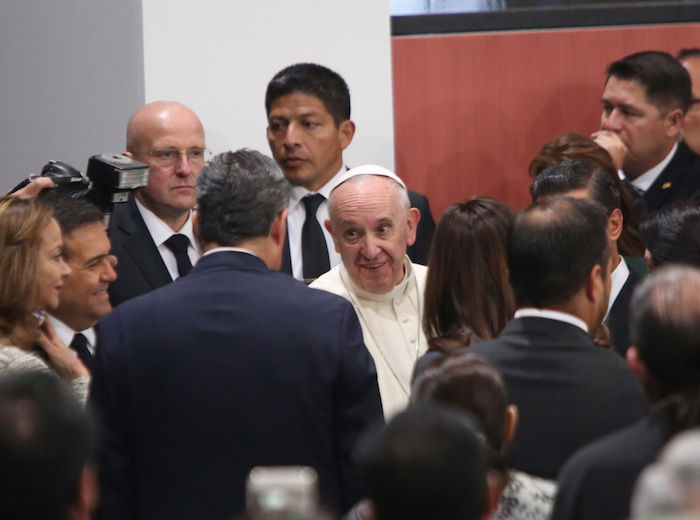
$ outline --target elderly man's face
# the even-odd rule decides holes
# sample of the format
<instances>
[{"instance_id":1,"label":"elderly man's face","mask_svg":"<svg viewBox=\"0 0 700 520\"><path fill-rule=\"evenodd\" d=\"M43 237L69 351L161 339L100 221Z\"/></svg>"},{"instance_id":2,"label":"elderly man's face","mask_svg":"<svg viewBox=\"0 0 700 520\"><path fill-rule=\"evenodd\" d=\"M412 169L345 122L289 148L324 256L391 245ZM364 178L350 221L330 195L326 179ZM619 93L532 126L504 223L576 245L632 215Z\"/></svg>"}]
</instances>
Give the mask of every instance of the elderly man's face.
<instances>
[{"instance_id":1,"label":"elderly man's face","mask_svg":"<svg viewBox=\"0 0 700 520\"><path fill-rule=\"evenodd\" d=\"M407 212L400 203L393 181L389 178L378 176L368 176L346 182L338 187L333 193L333 211L330 221L326 221L326 225L333 237L336 251L340 253L343 263L355 285L365 291L375 294L386 294L404 279L404 260L407 246L414 243L416 235L416 228L420 215L417 209L412 208Z\"/></svg>"}]
</instances>

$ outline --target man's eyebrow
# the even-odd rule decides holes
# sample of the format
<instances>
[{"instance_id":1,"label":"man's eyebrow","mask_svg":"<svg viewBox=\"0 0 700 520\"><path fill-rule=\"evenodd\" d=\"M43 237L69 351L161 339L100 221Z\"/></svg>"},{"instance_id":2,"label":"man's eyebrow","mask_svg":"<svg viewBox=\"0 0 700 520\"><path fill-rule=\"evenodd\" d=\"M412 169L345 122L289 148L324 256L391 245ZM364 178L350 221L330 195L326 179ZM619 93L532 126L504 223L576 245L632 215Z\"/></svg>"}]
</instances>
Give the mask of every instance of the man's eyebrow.
<instances>
[{"instance_id":1,"label":"man's eyebrow","mask_svg":"<svg viewBox=\"0 0 700 520\"><path fill-rule=\"evenodd\" d=\"M601 98L601 104L615 105L619 107L629 111L640 112L641 110L637 107L636 106L625 103L613 103L605 98Z\"/></svg>"},{"instance_id":2,"label":"man's eyebrow","mask_svg":"<svg viewBox=\"0 0 700 520\"><path fill-rule=\"evenodd\" d=\"M87 259L84 263L85 266L89 265L110 255L108 254L99 254Z\"/></svg>"}]
</instances>

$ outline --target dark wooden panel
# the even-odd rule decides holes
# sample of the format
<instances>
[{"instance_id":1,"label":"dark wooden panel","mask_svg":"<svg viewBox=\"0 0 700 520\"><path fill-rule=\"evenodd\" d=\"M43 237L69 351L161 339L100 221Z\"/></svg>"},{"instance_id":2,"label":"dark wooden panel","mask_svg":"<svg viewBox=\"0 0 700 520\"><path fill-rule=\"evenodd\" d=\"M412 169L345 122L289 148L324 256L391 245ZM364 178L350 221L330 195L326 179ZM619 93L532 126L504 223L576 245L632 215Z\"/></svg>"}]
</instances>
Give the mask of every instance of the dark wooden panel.
<instances>
[{"instance_id":1,"label":"dark wooden panel","mask_svg":"<svg viewBox=\"0 0 700 520\"><path fill-rule=\"evenodd\" d=\"M683 47L700 47L700 23L689 24L560 30L476 33L446 36L401 37L393 39L393 54L396 170L410 188L428 195L436 220L450 204L477 195L487 195L504 201L519 209L529 202L527 166L542 145L560 132L573 131L588 135L599 128L600 107L599 100L605 79L604 71L608 63L637 51L654 49L674 53Z\"/></svg>"}]
</instances>

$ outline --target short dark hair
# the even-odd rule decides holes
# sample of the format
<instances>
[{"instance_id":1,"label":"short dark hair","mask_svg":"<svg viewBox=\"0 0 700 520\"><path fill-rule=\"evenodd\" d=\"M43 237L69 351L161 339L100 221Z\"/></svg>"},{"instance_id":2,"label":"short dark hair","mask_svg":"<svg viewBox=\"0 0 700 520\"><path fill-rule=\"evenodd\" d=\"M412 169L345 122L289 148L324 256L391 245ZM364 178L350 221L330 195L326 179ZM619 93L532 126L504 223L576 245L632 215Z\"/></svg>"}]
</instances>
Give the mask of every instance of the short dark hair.
<instances>
[{"instance_id":1,"label":"short dark hair","mask_svg":"<svg viewBox=\"0 0 700 520\"><path fill-rule=\"evenodd\" d=\"M589 177L591 181L591 185L584 185L585 177L578 182L578 186L570 189L587 189L589 197L602 203L611 211L615 208L619 208L623 217L623 228L617 243L620 254L634 256L643 256L644 248L637 232L637 211L633 199L622 185L609 153L591 138L575 133L566 133L554 137L549 143L545 144L530 164L529 169L530 175L536 179L530 192L534 199L540 196L539 191L543 189L537 185L537 177L550 166L570 160L576 160L592 164L609 176L612 187L591 172ZM553 191L547 194L562 194L564 191ZM616 196L611 197L612 192L617 192Z\"/></svg>"},{"instance_id":2,"label":"short dark hair","mask_svg":"<svg viewBox=\"0 0 700 520\"><path fill-rule=\"evenodd\" d=\"M416 404L393 418L386 426L371 431L359 441L356 453L367 496L374 501L379 520L480 520L487 498L485 449L477 438L478 426L465 412L459 410Z\"/></svg>"},{"instance_id":3,"label":"short dark hair","mask_svg":"<svg viewBox=\"0 0 700 520\"><path fill-rule=\"evenodd\" d=\"M196 188L199 233L203 243L216 243L222 246L236 246L245 240L267 236L274 220L288 205L290 186L274 161L258 152L246 149L242 149L235 152L225 152L214 157L199 173Z\"/></svg>"},{"instance_id":4,"label":"short dark hair","mask_svg":"<svg viewBox=\"0 0 700 520\"><path fill-rule=\"evenodd\" d=\"M502 376L495 368L485 361L467 351L457 353L443 358L441 362L429 366L417 375L413 385L413 398L419 402L430 402L457 407L472 413L479 421L488 444L497 451L501 451L504 443L506 417L509 400Z\"/></svg>"},{"instance_id":5,"label":"short dark hair","mask_svg":"<svg viewBox=\"0 0 700 520\"><path fill-rule=\"evenodd\" d=\"M645 88L647 101L657 107L660 111L665 112L679 108L685 113L690 106L692 101L691 82L689 74L685 68L672 56L668 53L656 51L645 51L630 55L609 65L607 72L608 79L612 76L622 80L637 82Z\"/></svg>"},{"instance_id":6,"label":"short dark hair","mask_svg":"<svg viewBox=\"0 0 700 520\"><path fill-rule=\"evenodd\" d=\"M640 222L640 235L652 258L654 268L670 263L681 263L700 267L700 200L688 200L686 201L677 201L650 214Z\"/></svg>"},{"instance_id":7,"label":"short dark hair","mask_svg":"<svg viewBox=\"0 0 700 520\"><path fill-rule=\"evenodd\" d=\"M64 519L71 503L77 498L83 469L92 459L95 440L93 424L85 409L72 394L71 389L52 374L41 372L26 372L4 376L0 381L0 485L0 517L7 520L32 519Z\"/></svg>"},{"instance_id":8,"label":"short dark hair","mask_svg":"<svg viewBox=\"0 0 700 520\"><path fill-rule=\"evenodd\" d=\"M676 59L680 62L692 58L700 58L700 48L686 48L688 49L683 49L679 51Z\"/></svg>"},{"instance_id":9,"label":"short dark hair","mask_svg":"<svg viewBox=\"0 0 700 520\"><path fill-rule=\"evenodd\" d=\"M77 229L89 224L97 223L103 223L104 216L100 210L93 204L82 199L76 199L67 197L57 192L50 190L42 190L48 194L40 198L41 203L50 207L53 211L53 215L60 227L63 234L68 235Z\"/></svg>"},{"instance_id":10,"label":"short dark hair","mask_svg":"<svg viewBox=\"0 0 700 520\"><path fill-rule=\"evenodd\" d=\"M268 84L265 99L266 112L269 118L272 104L281 97L298 92L316 97L323 102L326 109L333 118L336 126L345 121L350 119L351 107L349 89L344 79L337 73L321 65L310 63L299 63L287 67L276 74Z\"/></svg>"},{"instance_id":11,"label":"short dark hair","mask_svg":"<svg viewBox=\"0 0 700 520\"><path fill-rule=\"evenodd\" d=\"M667 399L666 416L671 433L700 424L700 270L693 267L675 265L656 270L639 285L633 295L630 311L630 341L638 349L639 357L656 384L652 389L652 398L667 398L675 394L675 399Z\"/></svg>"},{"instance_id":12,"label":"short dark hair","mask_svg":"<svg viewBox=\"0 0 700 520\"><path fill-rule=\"evenodd\" d=\"M595 264L602 267L603 276L607 275L607 263L611 253L607 233L607 217L602 206L597 201L556 196L544 198L522 210L515 222L508 248L508 267L517 305L541 308L568 303L583 286Z\"/></svg>"},{"instance_id":13,"label":"short dark hair","mask_svg":"<svg viewBox=\"0 0 700 520\"><path fill-rule=\"evenodd\" d=\"M468 201L451 206L440 219L432 242L424 301L423 326L430 348L446 353L460 347L497 336L513 316L515 304L507 273L506 247L516 214L514 210L504 203L484 197L476 197Z\"/></svg>"}]
</instances>

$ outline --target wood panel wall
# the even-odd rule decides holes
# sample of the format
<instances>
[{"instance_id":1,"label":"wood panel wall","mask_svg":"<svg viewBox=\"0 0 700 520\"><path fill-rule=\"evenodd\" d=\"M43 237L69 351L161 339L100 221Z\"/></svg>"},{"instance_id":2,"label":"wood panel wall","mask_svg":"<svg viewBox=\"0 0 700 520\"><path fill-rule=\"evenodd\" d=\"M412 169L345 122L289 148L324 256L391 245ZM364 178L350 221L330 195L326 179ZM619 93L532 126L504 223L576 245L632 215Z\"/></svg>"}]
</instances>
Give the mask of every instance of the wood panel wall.
<instances>
[{"instance_id":1,"label":"wood panel wall","mask_svg":"<svg viewBox=\"0 0 700 520\"><path fill-rule=\"evenodd\" d=\"M441 36L393 37L393 63L396 171L412 189L428 196L436 221L451 204L477 195L486 195L502 200L519 209L529 202L529 178L526 167L542 146L558 133L573 131L587 135L599 128L600 99L605 79L604 71L609 63L634 52L645 50L661 50L675 54L680 48L700 47L700 23L685 24L554 30L477 33Z\"/></svg>"}]
</instances>

